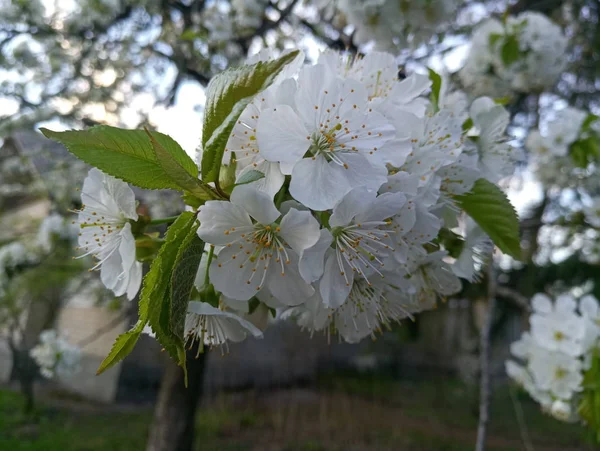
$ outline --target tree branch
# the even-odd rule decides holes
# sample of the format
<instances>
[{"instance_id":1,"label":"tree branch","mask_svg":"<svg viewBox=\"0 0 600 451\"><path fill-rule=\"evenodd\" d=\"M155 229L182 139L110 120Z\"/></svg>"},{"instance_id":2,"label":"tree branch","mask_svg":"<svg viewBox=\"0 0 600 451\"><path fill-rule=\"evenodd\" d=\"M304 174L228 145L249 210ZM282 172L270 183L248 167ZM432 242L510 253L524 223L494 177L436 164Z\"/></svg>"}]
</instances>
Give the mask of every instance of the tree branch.
<instances>
[{"instance_id":1,"label":"tree branch","mask_svg":"<svg viewBox=\"0 0 600 451\"><path fill-rule=\"evenodd\" d=\"M491 392L490 356L491 352L491 332L494 316L496 300L496 276L494 266L490 263L488 275L488 301L486 317L480 333L480 390L479 421L475 451L484 451L486 442L487 428L489 420L489 407Z\"/></svg>"},{"instance_id":2,"label":"tree branch","mask_svg":"<svg viewBox=\"0 0 600 451\"><path fill-rule=\"evenodd\" d=\"M525 311L531 311L531 307L529 303L529 298L521 294L517 291L507 286L497 286L496 291L498 296L505 298L511 301L511 302Z\"/></svg>"}]
</instances>

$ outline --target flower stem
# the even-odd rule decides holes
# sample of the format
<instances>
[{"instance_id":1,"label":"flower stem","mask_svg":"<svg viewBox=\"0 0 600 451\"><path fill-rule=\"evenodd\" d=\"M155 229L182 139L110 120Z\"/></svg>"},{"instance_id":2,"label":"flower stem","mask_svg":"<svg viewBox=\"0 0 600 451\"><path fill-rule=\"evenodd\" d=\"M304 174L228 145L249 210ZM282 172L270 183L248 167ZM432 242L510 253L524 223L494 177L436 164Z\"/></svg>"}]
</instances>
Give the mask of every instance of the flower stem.
<instances>
[{"instance_id":1,"label":"flower stem","mask_svg":"<svg viewBox=\"0 0 600 451\"><path fill-rule=\"evenodd\" d=\"M206 287L208 286L210 282L209 277L209 272L210 266L214 253L214 246L210 246L209 252L207 257L208 261L205 274L204 286Z\"/></svg>"},{"instance_id":2,"label":"flower stem","mask_svg":"<svg viewBox=\"0 0 600 451\"><path fill-rule=\"evenodd\" d=\"M153 219L147 224L152 225L158 225L167 223L171 223L175 221L178 217L179 216L170 216L172 217L160 218L156 219Z\"/></svg>"}]
</instances>

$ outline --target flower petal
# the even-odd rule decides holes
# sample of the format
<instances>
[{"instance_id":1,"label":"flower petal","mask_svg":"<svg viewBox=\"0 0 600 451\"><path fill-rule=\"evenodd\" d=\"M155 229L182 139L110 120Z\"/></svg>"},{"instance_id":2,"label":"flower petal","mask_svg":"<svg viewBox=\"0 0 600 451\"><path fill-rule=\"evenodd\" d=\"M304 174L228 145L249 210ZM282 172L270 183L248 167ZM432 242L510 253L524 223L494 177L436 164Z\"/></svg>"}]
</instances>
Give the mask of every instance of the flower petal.
<instances>
[{"instance_id":1,"label":"flower petal","mask_svg":"<svg viewBox=\"0 0 600 451\"><path fill-rule=\"evenodd\" d=\"M350 190L350 186L346 177L346 170L342 167L334 163L328 163L323 156L317 156L314 160L311 158L305 158L300 161L294 166L290 187L290 194L297 200L306 206L317 211L323 211L331 208Z\"/></svg>"},{"instance_id":2,"label":"flower petal","mask_svg":"<svg viewBox=\"0 0 600 451\"><path fill-rule=\"evenodd\" d=\"M230 199L232 204L236 205L248 212L257 222L264 225L268 225L274 222L280 215L271 197L267 193L259 191L253 186L242 185L235 188L232 193Z\"/></svg>"},{"instance_id":3,"label":"flower petal","mask_svg":"<svg viewBox=\"0 0 600 451\"><path fill-rule=\"evenodd\" d=\"M315 282L323 275L324 269L324 258L327 250L333 241L333 237L328 229L320 229L320 236L317 243L300 254L299 267L299 271L304 280L309 283Z\"/></svg>"},{"instance_id":4,"label":"flower petal","mask_svg":"<svg viewBox=\"0 0 600 451\"><path fill-rule=\"evenodd\" d=\"M257 124L257 140L260 154L267 160L273 162L295 163L302 158L310 146L311 142L310 133L303 124L300 118L290 106L286 105L279 105L276 107L263 110Z\"/></svg>"},{"instance_id":5,"label":"flower petal","mask_svg":"<svg viewBox=\"0 0 600 451\"><path fill-rule=\"evenodd\" d=\"M351 268L342 257L343 272L341 269L336 256L335 251L331 251L326 259L324 273L319 285L319 290L325 306L331 308L337 308L344 304L352 288L354 278L354 274Z\"/></svg>"},{"instance_id":6,"label":"flower petal","mask_svg":"<svg viewBox=\"0 0 600 451\"><path fill-rule=\"evenodd\" d=\"M297 257L291 259L290 263L285 265L285 272L281 272L273 270L269 272L267 283L269 290L277 300L289 306L299 305L303 303L314 294L314 288L303 280L298 270Z\"/></svg>"},{"instance_id":7,"label":"flower petal","mask_svg":"<svg viewBox=\"0 0 600 451\"><path fill-rule=\"evenodd\" d=\"M223 248L215 257L211 263L209 271L210 279L216 290L233 299L240 300L248 300L258 293L264 284L265 274L268 268L264 261L257 258L252 262L248 256L253 254L256 249L236 243Z\"/></svg>"},{"instance_id":8,"label":"flower petal","mask_svg":"<svg viewBox=\"0 0 600 451\"><path fill-rule=\"evenodd\" d=\"M532 305L534 311L538 313L547 314L551 313L554 310L552 302L550 298L543 294L539 293L534 295L531 301Z\"/></svg>"},{"instance_id":9,"label":"flower petal","mask_svg":"<svg viewBox=\"0 0 600 451\"><path fill-rule=\"evenodd\" d=\"M384 193L375 198L367 210L356 216L356 222L378 221L382 221L392 217L399 213L406 202L406 198L404 194L400 193Z\"/></svg>"},{"instance_id":10,"label":"flower petal","mask_svg":"<svg viewBox=\"0 0 600 451\"><path fill-rule=\"evenodd\" d=\"M334 206L329 222L332 227L346 226L352 222L354 218L364 212L375 199L377 193L367 190L363 185L353 189L345 195L343 199Z\"/></svg>"},{"instance_id":11,"label":"flower petal","mask_svg":"<svg viewBox=\"0 0 600 451\"><path fill-rule=\"evenodd\" d=\"M287 214L283 218L280 224L281 231L280 234L294 251L299 254L316 244L320 235L320 229L319 224L309 211L301 211L291 208Z\"/></svg>"},{"instance_id":12,"label":"flower petal","mask_svg":"<svg viewBox=\"0 0 600 451\"><path fill-rule=\"evenodd\" d=\"M241 235L252 229L253 226L250 217L243 208L230 202L220 201L208 201L200 208L198 216L200 223L197 233L200 238L206 242L215 245L225 245L242 239Z\"/></svg>"}]
</instances>

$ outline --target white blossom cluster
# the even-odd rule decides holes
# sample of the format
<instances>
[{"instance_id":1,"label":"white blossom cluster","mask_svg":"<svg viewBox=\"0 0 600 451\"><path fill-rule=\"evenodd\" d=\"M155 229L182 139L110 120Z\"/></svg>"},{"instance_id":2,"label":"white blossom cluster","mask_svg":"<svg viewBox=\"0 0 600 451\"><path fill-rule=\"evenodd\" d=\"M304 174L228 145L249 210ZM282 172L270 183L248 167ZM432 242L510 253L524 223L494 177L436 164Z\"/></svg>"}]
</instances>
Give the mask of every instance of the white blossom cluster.
<instances>
[{"instance_id":1,"label":"white blossom cluster","mask_svg":"<svg viewBox=\"0 0 600 451\"><path fill-rule=\"evenodd\" d=\"M242 113L227 142L223 163L235 166L238 183L227 200L209 200L198 209L198 236L207 244L195 282L203 302L190 302L186 327L187 338L212 346L262 334L248 319L257 303L276 310L281 318L293 318L307 330L336 332L347 342L359 341L394 322L435 307L437 300L456 293L462 287L458 276L472 280L483 262L482 253L491 254L493 246L473 222L465 222L453 197L468 192L479 177L495 181L512 170L513 160L504 135L508 120L508 112L488 98L477 99L473 104L434 105L424 96L432 85L428 77L415 74L400 82L394 56L375 52L359 59L328 51L313 65L303 65L303 56L288 65L269 88L258 94ZM130 298L139 290L141 272L135 259L135 243L130 224L137 219L133 194L127 185L92 168L82 190L83 208L79 216L81 249L98 257L103 283L117 294L127 293ZM437 238L442 227L455 228L461 226L468 237L457 265ZM471 115L472 126L462 127Z\"/></svg>"},{"instance_id":2,"label":"white blossom cluster","mask_svg":"<svg viewBox=\"0 0 600 451\"><path fill-rule=\"evenodd\" d=\"M38 256L22 243L17 241L16 241L0 246L0 296L4 295L11 277L11 273L15 271L19 266L34 263L38 260Z\"/></svg>"},{"instance_id":3,"label":"white blossom cluster","mask_svg":"<svg viewBox=\"0 0 600 451\"><path fill-rule=\"evenodd\" d=\"M568 42L560 27L542 14L533 12L525 12L515 17L511 16L503 23L495 19L487 20L475 30L472 38L470 51L464 67L459 73L461 81L470 94L475 96L488 95L495 97L510 95L513 91L526 93L540 92L553 86L564 70L567 63L566 53Z\"/></svg>"},{"instance_id":4,"label":"white blossom cluster","mask_svg":"<svg viewBox=\"0 0 600 451\"><path fill-rule=\"evenodd\" d=\"M231 0L231 2L216 1L207 6L202 13L202 24L208 32L208 40L212 43L225 43L237 35L247 34L260 27L264 20L265 10L270 3L266 0Z\"/></svg>"},{"instance_id":5,"label":"white blossom cluster","mask_svg":"<svg viewBox=\"0 0 600 451\"><path fill-rule=\"evenodd\" d=\"M53 213L43 219L39 227L36 239L37 243L41 250L47 253L53 249L57 239L64 240L72 240L77 234L78 228L72 221L61 215L56 213Z\"/></svg>"},{"instance_id":6,"label":"white blossom cluster","mask_svg":"<svg viewBox=\"0 0 600 451\"><path fill-rule=\"evenodd\" d=\"M55 330L51 329L42 332L39 337L39 344L32 348L30 352L31 357L39 367L41 375L49 379L56 378L67 378L78 372L80 367L81 355L80 349L76 346L71 344Z\"/></svg>"},{"instance_id":7,"label":"white blossom cluster","mask_svg":"<svg viewBox=\"0 0 600 451\"><path fill-rule=\"evenodd\" d=\"M583 296L578 302L570 295L559 295L555 301L543 294L536 294L532 300L533 312L529 320L531 329L522 335L520 339L511 345L511 354L522 363L511 360L506 362L506 370L509 376L525 389L544 409L558 419L565 421L577 421L577 402L583 389L582 385L584 373L590 366L592 354L597 348L600 335L600 307L597 300L591 295Z\"/></svg>"},{"instance_id":8,"label":"white blossom cluster","mask_svg":"<svg viewBox=\"0 0 600 451\"><path fill-rule=\"evenodd\" d=\"M567 107L557 112L553 120L549 121L543 131L535 129L531 131L526 141L526 146L532 155L531 163L532 169L538 179L546 186L566 187L590 185L584 181L595 173L594 168L588 166L586 161L583 165L577 165L574 159L577 155L573 153L574 146L590 138L596 140L600 139L600 121L588 121L589 113L572 107ZM579 146L581 151L585 151L585 146Z\"/></svg>"},{"instance_id":9,"label":"white blossom cluster","mask_svg":"<svg viewBox=\"0 0 600 451\"><path fill-rule=\"evenodd\" d=\"M362 45L374 42L377 49L386 50L409 44L415 46L428 41L437 32L441 31L444 25L451 22L463 0L427 0L419 2L407 0L339 0L337 6L346 23L353 25L355 29L353 38L356 45Z\"/></svg>"}]
</instances>

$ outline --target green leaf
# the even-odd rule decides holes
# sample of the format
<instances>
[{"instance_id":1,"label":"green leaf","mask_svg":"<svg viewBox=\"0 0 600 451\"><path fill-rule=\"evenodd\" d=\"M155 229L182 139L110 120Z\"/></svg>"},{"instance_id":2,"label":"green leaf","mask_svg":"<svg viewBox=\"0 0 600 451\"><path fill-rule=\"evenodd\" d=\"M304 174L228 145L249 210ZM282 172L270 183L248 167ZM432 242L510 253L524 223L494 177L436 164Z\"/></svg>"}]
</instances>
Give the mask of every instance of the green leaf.
<instances>
[{"instance_id":1,"label":"green leaf","mask_svg":"<svg viewBox=\"0 0 600 451\"><path fill-rule=\"evenodd\" d=\"M595 443L600 443L600 357L597 350L593 354L590 368L584 372L584 376L582 384L583 390L580 403L578 407L578 413L592 431Z\"/></svg>"},{"instance_id":2,"label":"green leaf","mask_svg":"<svg viewBox=\"0 0 600 451\"><path fill-rule=\"evenodd\" d=\"M491 33L489 36L489 43L490 47L494 47L503 36L503 34L497 33Z\"/></svg>"},{"instance_id":3,"label":"green leaf","mask_svg":"<svg viewBox=\"0 0 600 451\"><path fill-rule=\"evenodd\" d=\"M516 35L508 35L502 45L501 50L501 58L505 66L509 66L516 62L521 56L518 39Z\"/></svg>"},{"instance_id":4,"label":"green leaf","mask_svg":"<svg viewBox=\"0 0 600 451\"><path fill-rule=\"evenodd\" d=\"M469 118L463 123L462 128L462 130L465 132L470 130L474 125L473 119Z\"/></svg>"},{"instance_id":5,"label":"green leaf","mask_svg":"<svg viewBox=\"0 0 600 451\"><path fill-rule=\"evenodd\" d=\"M165 241L144 280L144 284L140 298L140 304L146 303L148 312L148 321L159 342L174 360L185 368L185 354L183 333L179 334L171 329L172 304L171 289L171 280L180 250L190 233L191 229L195 228L196 216L193 212L183 212L168 229L165 237Z\"/></svg>"},{"instance_id":6,"label":"green leaf","mask_svg":"<svg viewBox=\"0 0 600 451\"><path fill-rule=\"evenodd\" d=\"M519 222L514 208L499 187L485 179L478 179L469 193L455 197L459 205L491 238L501 251L518 260L521 256L519 233Z\"/></svg>"},{"instance_id":7,"label":"green leaf","mask_svg":"<svg viewBox=\"0 0 600 451\"><path fill-rule=\"evenodd\" d=\"M99 367L96 374L98 375L116 364L130 354L138 340L143 330L143 325L139 331L137 324L133 329L118 336L108 356L103 361Z\"/></svg>"},{"instance_id":8,"label":"green leaf","mask_svg":"<svg viewBox=\"0 0 600 451\"><path fill-rule=\"evenodd\" d=\"M198 236L196 232L199 224L197 222L189 229L188 234L180 247L177 255L173 273L171 277L171 294L170 327L171 331L177 336L184 337L184 327L188 304L194 287L194 283L198 269L204 250L204 243Z\"/></svg>"},{"instance_id":9,"label":"green leaf","mask_svg":"<svg viewBox=\"0 0 600 451\"><path fill-rule=\"evenodd\" d=\"M509 104L511 102L512 98L511 96L503 96L505 97L494 98L493 100L495 104L505 106Z\"/></svg>"},{"instance_id":10,"label":"green leaf","mask_svg":"<svg viewBox=\"0 0 600 451\"><path fill-rule=\"evenodd\" d=\"M82 131L73 131L55 132L44 128L40 129L46 137L62 143L69 151L82 160L108 174L140 187L148 189L170 189L181 190L181 186L167 173L157 159L152 143L144 130L127 130L101 125ZM190 176L198 178L198 169L194 162L173 139L166 135L156 132L152 132L152 136Z\"/></svg>"},{"instance_id":11,"label":"green leaf","mask_svg":"<svg viewBox=\"0 0 600 451\"><path fill-rule=\"evenodd\" d=\"M237 181L235 185L236 186L247 184L261 179L265 177L265 175L263 172L256 170L249 170L249 171L243 174Z\"/></svg>"},{"instance_id":12,"label":"green leaf","mask_svg":"<svg viewBox=\"0 0 600 451\"><path fill-rule=\"evenodd\" d=\"M584 132L589 131L591 125L599 119L599 117L598 116L591 113L590 112L582 124L581 130Z\"/></svg>"},{"instance_id":13,"label":"green leaf","mask_svg":"<svg viewBox=\"0 0 600 451\"><path fill-rule=\"evenodd\" d=\"M588 164L596 160L600 155L600 151L597 139L590 135L588 138L580 139L572 144L569 149L570 156L576 166L582 168L586 168Z\"/></svg>"},{"instance_id":14,"label":"green leaf","mask_svg":"<svg viewBox=\"0 0 600 451\"><path fill-rule=\"evenodd\" d=\"M181 188L187 191L199 199L204 200L214 199L213 193L211 188L203 183L198 178L197 168L194 175L190 174L187 169L183 166L179 162L171 152L175 151L175 147L168 151L147 129L146 131L155 154L156 159L166 174ZM176 147L183 153L183 157L179 155L180 159L187 157L195 167L195 164L179 146Z\"/></svg>"},{"instance_id":15,"label":"green leaf","mask_svg":"<svg viewBox=\"0 0 600 451\"><path fill-rule=\"evenodd\" d=\"M433 70L428 67L429 77L432 82L430 98L432 104L435 112L439 111L439 102L440 94L442 83L442 77Z\"/></svg>"},{"instance_id":16,"label":"green leaf","mask_svg":"<svg viewBox=\"0 0 600 451\"><path fill-rule=\"evenodd\" d=\"M229 69L215 76L208 85L203 130L203 152L201 166L202 179L206 183L217 181L226 143L235 124L244 109L252 100L255 95L268 87L283 68L297 57L298 52L294 51L287 54L278 59Z\"/></svg>"}]
</instances>

